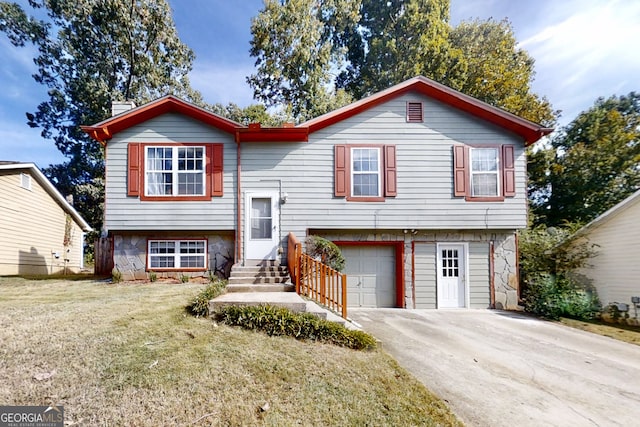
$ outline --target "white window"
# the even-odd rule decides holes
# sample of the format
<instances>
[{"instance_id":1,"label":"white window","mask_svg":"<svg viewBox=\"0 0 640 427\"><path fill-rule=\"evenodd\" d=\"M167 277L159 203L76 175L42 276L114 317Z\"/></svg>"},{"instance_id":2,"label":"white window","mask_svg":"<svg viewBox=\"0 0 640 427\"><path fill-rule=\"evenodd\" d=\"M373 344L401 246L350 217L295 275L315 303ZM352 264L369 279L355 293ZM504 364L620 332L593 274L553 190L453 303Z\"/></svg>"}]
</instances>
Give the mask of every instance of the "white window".
<instances>
[{"instance_id":1,"label":"white window","mask_svg":"<svg viewBox=\"0 0 640 427\"><path fill-rule=\"evenodd\" d=\"M29 174L21 173L20 177L21 179L21 187L28 190L31 190L31 177Z\"/></svg>"},{"instance_id":2,"label":"white window","mask_svg":"<svg viewBox=\"0 0 640 427\"><path fill-rule=\"evenodd\" d=\"M161 146L148 146L145 151L145 195L150 196L203 196L206 188L205 181L206 176L205 165L205 159L206 151L204 146L173 147Z\"/></svg>"},{"instance_id":3,"label":"white window","mask_svg":"<svg viewBox=\"0 0 640 427\"><path fill-rule=\"evenodd\" d=\"M497 148L473 148L469 150L471 155L470 170L471 186L472 196L477 197L495 197L500 194L499 181L499 152Z\"/></svg>"},{"instance_id":4,"label":"white window","mask_svg":"<svg viewBox=\"0 0 640 427\"><path fill-rule=\"evenodd\" d=\"M150 240L148 243L148 269L202 269L206 268L207 249L207 244L206 240Z\"/></svg>"},{"instance_id":5,"label":"white window","mask_svg":"<svg viewBox=\"0 0 640 427\"><path fill-rule=\"evenodd\" d=\"M352 162L351 175L352 190L351 193L353 197L381 197L381 173L380 148L352 148L351 155Z\"/></svg>"}]
</instances>

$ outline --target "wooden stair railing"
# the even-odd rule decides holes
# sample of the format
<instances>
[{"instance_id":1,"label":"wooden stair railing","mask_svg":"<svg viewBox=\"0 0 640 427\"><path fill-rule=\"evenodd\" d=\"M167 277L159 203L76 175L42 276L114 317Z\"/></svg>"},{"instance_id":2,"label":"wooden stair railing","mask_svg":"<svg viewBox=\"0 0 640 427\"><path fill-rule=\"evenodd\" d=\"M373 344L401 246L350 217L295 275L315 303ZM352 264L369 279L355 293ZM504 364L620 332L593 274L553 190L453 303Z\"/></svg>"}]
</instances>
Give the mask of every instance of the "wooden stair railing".
<instances>
[{"instance_id":1,"label":"wooden stair railing","mask_svg":"<svg viewBox=\"0 0 640 427\"><path fill-rule=\"evenodd\" d=\"M288 251L287 258L291 278L296 287L296 292L300 295L306 296L340 314L343 318L347 319L347 289L346 285L347 281L346 275L337 271L317 260L302 252L302 245L293 233L289 233L288 238Z\"/></svg>"}]
</instances>

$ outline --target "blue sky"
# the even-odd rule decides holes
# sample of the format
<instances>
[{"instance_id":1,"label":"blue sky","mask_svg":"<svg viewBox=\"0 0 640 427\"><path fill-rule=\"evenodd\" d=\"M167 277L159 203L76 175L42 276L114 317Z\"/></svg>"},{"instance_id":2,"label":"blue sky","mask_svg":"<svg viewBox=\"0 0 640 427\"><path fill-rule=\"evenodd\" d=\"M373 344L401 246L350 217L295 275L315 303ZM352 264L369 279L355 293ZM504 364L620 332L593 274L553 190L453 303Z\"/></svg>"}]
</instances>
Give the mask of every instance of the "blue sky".
<instances>
[{"instance_id":1,"label":"blue sky","mask_svg":"<svg viewBox=\"0 0 640 427\"><path fill-rule=\"evenodd\" d=\"M632 91L640 91L640 55L636 44L640 38L640 0L540 0L533 2L522 0L451 0L451 21L454 25L461 21L476 18L510 19L519 42L536 61L536 76L533 86L535 92L548 98L555 109L563 110L560 125L566 125L580 112L590 107L597 97L627 94ZM174 12L174 18L181 40L195 51L197 57L190 77L193 87L200 91L207 102L227 104L231 101L243 107L253 103L252 92L244 79L253 72L254 59L249 56L250 22L262 7L262 0L169 0ZM36 163L40 168L65 161L51 140L42 140L38 129L30 129L26 124L25 111L33 112L39 103L46 99L46 90L30 78L35 69L32 60L35 51L31 48L15 48L0 34L0 145L0 160L13 160Z\"/></svg>"}]
</instances>

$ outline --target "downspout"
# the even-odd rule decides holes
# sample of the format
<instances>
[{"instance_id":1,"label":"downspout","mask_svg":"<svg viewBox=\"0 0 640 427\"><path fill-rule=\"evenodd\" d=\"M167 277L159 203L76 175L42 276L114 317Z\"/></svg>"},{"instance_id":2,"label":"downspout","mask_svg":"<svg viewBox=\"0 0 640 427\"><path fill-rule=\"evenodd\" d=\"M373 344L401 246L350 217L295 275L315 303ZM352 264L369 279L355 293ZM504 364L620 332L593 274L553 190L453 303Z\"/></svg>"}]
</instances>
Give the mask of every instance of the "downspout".
<instances>
[{"instance_id":1,"label":"downspout","mask_svg":"<svg viewBox=\"0 0 640 427\"><path fill-rule=\"evenodd\" d=\"M237 200L237 204L236 208L237 212L236 240L236 259L235 263L240 263L242 259L242 234L241 195L241 144L239 136L239 131L236 130L237 156L237 172L236 170L237 178L236 180L237 184L237 192L236 196Z\"/></svg>"},{"instance_id":2,"label":"downspout","mask_svg":"<svg viewBox=\"0 0 640 427\"><path fill-rule=\"evenodd\" d=\"M494 254L495 250L494 246L494 242L492 239L489 243L489 260L490 292L490 308L495 310L495 283L494 272L495 268L494 263Z\"/></svg>"},{"instance_id":3,"label":"downspout","mask_svg":"<svg viewBox=\"0 0 640 427\"><path fill-rule=\"evenodd\" d=\"M413 301L412 308L416 310L416 296L415 269L415 240L412 240L411 245L412 250L411 257L411 273L412 299L412 303Z\"/></svg>"}]
</instances>

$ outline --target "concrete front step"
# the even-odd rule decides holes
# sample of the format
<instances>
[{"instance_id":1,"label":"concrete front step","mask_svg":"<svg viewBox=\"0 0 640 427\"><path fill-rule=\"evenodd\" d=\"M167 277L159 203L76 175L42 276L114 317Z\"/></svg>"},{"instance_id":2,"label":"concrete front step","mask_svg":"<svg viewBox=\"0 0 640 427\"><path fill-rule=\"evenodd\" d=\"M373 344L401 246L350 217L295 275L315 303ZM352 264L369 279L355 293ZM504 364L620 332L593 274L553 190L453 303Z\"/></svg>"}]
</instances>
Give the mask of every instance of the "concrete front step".
<instances>
[{"instance_id":1,"label":"concrete front step","mask_svg":"<svg viewBox=\"0 0 640 427\"><path fill-rule=\"evenodd\" d=\"M286 308L295 312L303 312L306 308L306 303L298 294L290 292L248 292L242 293L234 292L230 293L228 292L214 299L209 302L209 310L212 313L223 307L232 305L239 306L249 306L268 305Z\"/></svg>"},{"instance_id":2,"label":"concrete front step","mask_svg":"<svg viewBox=\"0 0 640 427\"><path fill-rule=\"evenodd\" d=\"M226 287L227 292L235 293L236 292L295 292L295 285L288 283L257 284L253 283L241 282L235 283L229 282Z\"/></svg>"},{"instance_id":3,"label":"concrete front step","mask_svg":"<svg viewBox=\"0 0 640 427\"><path fill-rule=\"evenodd\" d=\"M289 277L267 277L245 276L237 276L231 275L226 283L231 284L273 284L284 283L289 282Z\"/></svg>"},{"instance_id":4,"label":"concrete front step","mask_svg":"<svg viewBox=\"0 0 640 427\"><path fill-rule=\"evenodd\" d=\"M232 266L231 272L253 274L273 274L288 275L288 270L286 266L271 267L249 266L242 266L235 264L237 265Z\"/></svg>"}]
</instances>

